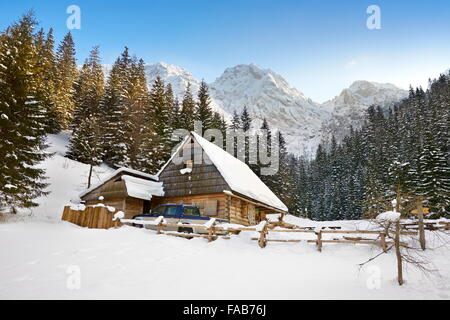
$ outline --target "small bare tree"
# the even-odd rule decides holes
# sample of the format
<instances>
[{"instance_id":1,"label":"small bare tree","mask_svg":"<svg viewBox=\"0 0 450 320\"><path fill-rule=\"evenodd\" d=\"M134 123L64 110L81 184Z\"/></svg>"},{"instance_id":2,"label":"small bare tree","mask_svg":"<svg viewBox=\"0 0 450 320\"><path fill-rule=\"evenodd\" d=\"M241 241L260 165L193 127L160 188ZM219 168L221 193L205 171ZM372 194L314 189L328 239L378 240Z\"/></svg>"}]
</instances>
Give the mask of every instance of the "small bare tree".
<instances>
[{"instance_id":1,"label":"small bare tree","mask_svg":"<svg viewBox=\"0 0 450 320\"><path fill-rule=\"evenodd\" d=\"M398 282L400 286L404 284L403 271L403 264L405 263L419 270L428 277L437 270L426 256L422 248L421 241L415 236L410 234L406 230L402 230L401 222L399 213L394 211L392 212L388 212L384 217L380 217L373 221L373 222L377 228L384 230L386 239L392 239L393 244L381 252L359 265L361 269L366 264L391 251L391 250L395 250L397 261ZM436 231L435 234L439 240L439 246L444 246L448 244L448 238L444 238L442 233L447 231ZM430 247L429 250L434 250L438 247ZM395 219L395 212L399 215Z\"/></svg>"}]
</instances>

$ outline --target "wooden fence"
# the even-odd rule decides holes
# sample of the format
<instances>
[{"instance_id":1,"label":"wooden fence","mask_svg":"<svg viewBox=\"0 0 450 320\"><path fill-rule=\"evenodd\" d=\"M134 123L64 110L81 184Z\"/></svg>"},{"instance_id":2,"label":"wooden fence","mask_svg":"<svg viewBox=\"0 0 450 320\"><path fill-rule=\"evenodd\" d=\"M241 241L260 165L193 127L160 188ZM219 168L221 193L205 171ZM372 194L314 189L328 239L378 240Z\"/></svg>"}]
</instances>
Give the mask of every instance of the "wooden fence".
<instances>
[{"instance_id":1,"label":"wooden fence","mask_svg":"<svg viewBox=\"0 0 450 320\"><path fill-rule=\"evenodd\" d=\"M318 230L320 231L305 229L282 229L270 230L267 224L259 231L260 235L258 238L252 238L252 240L256 240L261 248L266 247L268 242L285 242L298 243L302 242L315 243L319 251L321 251L324 244L328 243L343 244L349 244L372 245L380 246L385 251L387 250L389 245L394 245L394 241L388 241L386 231L366 230L340 230L336 229L324 230ZM317 240L278 239L269 239L268 237L269 233L303 233L314 234ZM375 239L360 237L353 237L345 236L341 239L323 239L323 234L334 234L357 235L375 235L379 236ZM417 232L411 231L402 231L400 235L417 235ZM406 246L402 241L401 245Z\"/></svg>"},{"instance_id":2,"label":"wooden fence","mask_svg":"<svg viewBox=\"0 0 450 320\"><path fill-rule=\"evenodd\" d=\"M100 206L92 207L87 207L83 210L74 210L69 207L71 206L66 206L63 213L62 220L75 224L79 226L94 229L106 229L113 228L121 226L121 222L119 220L113 221L114 216L114 212L110 212L108 208Z\"/></svg>"},{"instance_id":3,"label":"wooden fence","mask_svg":"<svg viewBox=\"0 0 450 320\"><path fill-rule=\"evenodd\" d=\"M424 221L423 224L423 228L426 230L433 231L446 230L450 230L450 222L442 221L436 222ZM412 223L401 223L401 227L406 230L419 230L420 226L420 222L414 222Z\"/></svg>"},{"instance_id":4,"label":"wooden fence","mask_svg":"<svg viewBox=\"0 0 450 320\"><path fill-rule=\"evenodd\" d=\"M146 225L151 225L155 227L158 234L162 234L190 239L195 238L204 238L209 241L213 241L217 239L230 239L229 234L235 234L244 231L251 231L259 233L259 237L255 237L250 239L257 241L261 248L265 248L269 242L301 243L299 242L315 243L320 252L325 243L348 244L353 244L374 245L379 246L386 251L390 245L394 245L394 241L387 240L387 236L384 231L368 230L339 230L338 227L325 227L321 230L317 231L309 228L290 228L274 229L275 226L279 226L279 223L264 223L257 227L225 227L217 226L214 220L210 225L197 225L191 224L189 225L165 223L161 216L157 221L143 221L129 220L121 219L122 223ZM269 239L268 236L271 233L304 233L311 234L316 236L316 240L284 239ZM183 228L187 227L195 229L201 229L205 230L205 234L188 233L178 232L169 232L163 231L169 227L174 227ZM341 239L323 239L323 234L365 235L377 235L377 239L371 239L360 237L353 237L345 236ZM402 231L400 235L417 235L417 232L411 231ZM227 233L226 237L217 233ZM401 245L406 246L402 241Z\"/></svg>"}]
</instances>

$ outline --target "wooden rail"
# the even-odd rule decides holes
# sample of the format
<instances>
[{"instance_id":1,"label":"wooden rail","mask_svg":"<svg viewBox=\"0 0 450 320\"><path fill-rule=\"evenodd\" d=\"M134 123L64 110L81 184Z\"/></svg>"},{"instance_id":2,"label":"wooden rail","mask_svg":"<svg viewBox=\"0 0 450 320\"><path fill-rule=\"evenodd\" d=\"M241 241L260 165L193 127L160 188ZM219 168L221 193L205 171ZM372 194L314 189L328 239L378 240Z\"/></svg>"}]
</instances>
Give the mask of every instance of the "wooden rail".
<instances>
[{"instance_id":1,"label":"wooden rail","mask_svg":"<svg viewBox=\"0 0 450 320\"><path fill-rule=\"evenodd\" d=\"M299 229L287 229L270 230L266 228L262 228L260 231L260 238L252 238L252 240L257 240L261 248L267 247L267 242L274 242L297 243L306 241L308 243L316 243L318 251L321 251L324 243L349 244L374 245L381 246L385 252L389 245L394 245L395 243L391 241L386 241L386 235L385 231L367 230L322 230L318 231ZM313 234L318 238L315 240L280 239L267 239L268 234L273 232L305 233ZM378 239L356 238L349 238L328 240L323 239L323 234L363 234L378 235ZM400 232L401 235L417 235L417 232L409 231ZM401 242L400 245L407 246L406 242Z\"/></svg>"}]
</instances>

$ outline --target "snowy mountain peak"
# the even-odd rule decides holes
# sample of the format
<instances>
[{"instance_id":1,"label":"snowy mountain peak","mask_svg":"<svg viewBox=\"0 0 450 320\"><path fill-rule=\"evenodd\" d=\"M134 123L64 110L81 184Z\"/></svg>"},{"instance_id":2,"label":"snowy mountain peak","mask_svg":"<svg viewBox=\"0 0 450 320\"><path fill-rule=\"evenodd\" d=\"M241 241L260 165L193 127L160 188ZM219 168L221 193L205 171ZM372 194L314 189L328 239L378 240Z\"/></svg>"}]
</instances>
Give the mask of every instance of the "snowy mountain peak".
<instances>
[{"instance_id":1,"label":"snowy mountain peak","mask_svg":"<svg viewBox=\"0 0 450 320\"><path fill-rule=\"evenodd\" d=\"M258 65L251 63L253 64L244 64L236 65L235 67L227 68L224 72L211 86L216 88L219 87L222 89L226 88L228 92L235 91L240 91L243 89L249 89L253 92L272 90L279 92L297 99L305 100L312 104L312 101L308 99L299 91L290 85L283 77L269 69L265 69Z\"/></svg>"},{"instance_id":2,"label":"snowy mountain peak","mask_svg":"<svg viewBox=\"0 0 450 320\"><path fill-rule=\"evenodd\" d=\"M166 84L171 84L173 90L175 95L179 97L179 98L183 96L186 89L189 83L191 84L192 92L195 94L199 88L200 82L192 76L192 74L184 68L165 63L166 62L159 62L154 64L149 64L145 66L145 71L147 79L149 86L151 86L154 80L159 76L164 80Z\"/></svg>"},{"instance_id":3,"label":"snowy mountain peak","mask_svg":"<svg viewBox=\"0 0 450 320\"><path fill-rule=\"evenodd\" d=\"M343 90L339 96L320 105L314 102L288 83L282 76L271 70L252 63L253 64L241 64L228 68L213 83L209 84L212 109L221 113L229 120L234 111L240 113L245 105L254 121L252 129L258 129L263 119L267 119L272 129L280 129L285 136L289 151L300 155L310 156L314 155L318 144L323 139L327 140L332 133L339 139L345 136L350 126L358 127L362 125L366 110L371 105L389 105L406 97L409 93L391 84L384 84L360 80L355 82L348 88ZM189 82L191 84L192 92L196 96L201 81L194 78L191 73L184 68L168 64L163 62L146 65L145 69L148 82L150 87L158 75L167 83L170 83L176 96L181 100Z\"/></svg>"},{"instance_id":4,"label":"snowy mountain peak","mask_svg":"<svg viewBox=\"0 0 450 320\"><path fill-rule=\"evenodd\" d=\"M386 108L400 101L408 96L408 91L399 88L392 84L385 84L360 80L355 82L348 88L343 90L340 95L329 101L325 102L322 106L326 109L331 111L331 118L324 122L321 131L325 142L330 141L332 134L340 142L349 132L351 126L354 128L360 128L364 122L366 111L371 105L377 105Z\"/></svg>"},{"instance_id":5,"label":"snowy mountain peak","mask_svg":"<svg viewBox=\"0 0 450 320\"><path fill-rule=\"evenodd\" d=\"M265 69L255 64L242 64L225 70L223 74L210 85L211 95L219 106L230 115L236 110L239 114L245 105L254 121L253 129L258 129L263 119L267 119L272 129L278 129L282 131L286 138L288 149L294 153L303 154L311 154L315 152L316 140L320 139L319 130L322 122L330 115L317 104L307 98L298 90L290 85L283 77L269 69Z\"/></svg>"},{"instance_id":6,"label":"snowy mountain peak","mask_svg":"<svg viewBox=\"0 0 450 320\"><path fill-rule=\"evenodd\" d=\"M404 90L401 89L392 84L386 83L383 84L381 83L372 82L361 80L356 81L347 89L355 95L366 98L377 95L398 95L403 96Z\"/></svg>"},{"instance_id":7,"label":"snowy mountain peak","mask_svg":"<svg viewBox=\"0 0 450 320\"><path fill-rule=\"evenodd\" d=\"M407 91L399 88L392 84L379 83L360 80L355 82L348 88L343 90L341 94L328 102L324 103L324 106L335 113L339 113L343 111L343 109L362 109L366 110L370 105L381 105L392 104L393 102L397 102L407 97L408 93Z\"/></svg>"}]
</instances>

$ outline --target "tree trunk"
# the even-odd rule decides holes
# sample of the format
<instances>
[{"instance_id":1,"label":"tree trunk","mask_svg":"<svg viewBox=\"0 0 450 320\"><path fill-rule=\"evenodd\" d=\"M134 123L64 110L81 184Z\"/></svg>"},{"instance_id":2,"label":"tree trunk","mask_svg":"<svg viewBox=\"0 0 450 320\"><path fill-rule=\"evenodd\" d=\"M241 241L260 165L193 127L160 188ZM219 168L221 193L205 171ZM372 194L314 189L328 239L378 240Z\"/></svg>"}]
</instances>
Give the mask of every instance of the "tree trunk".
<instances>
[{"instance_id":1,"label":"tree trunk","mask_svg":"<svg viewBox=\"0 0 450 320\"><path fill-rule=\"evenodd\" d=\"M401 197L400 186L397 186L397 190L396 195L397 193L396 202L396 209L395 207L396 212L400 213L400 205Z\"/></svg>"},{"instance_id":2,"label":"tree trunk","mask_svg":"<svg viewBox=\"0 0 450 320\"><path fill-rule=\"evenodd\" d=\"M88 179L88 190L91 186L91 180L93 171L93 167L91 164L90 167Z\"/></svg>"},{"instance_id":3,"label":"tree trunk","mask_svg":"<svg viewBox=\"0 0 450 320\"><path fill-rule=\"evenodd\" d=\"M403 276L402 261L401 253L400 248L400 220L396 222L396 227L395 244L397 260L398 278L398 282L400 286L404 284Z\"/></svg>"},{"instance_id":4,"label":"tree trunk","mask_svg":"<svg viewBox=\"0 0 450 320\"><path fill-rule=\"evenodd\" d=\"M424 219L423 206L422 199L418 199L417 201L418 219L419 235L419 239L422 250L425 250L426 248L426 243L424 227Z\"/></svg>"}]
</instances>

